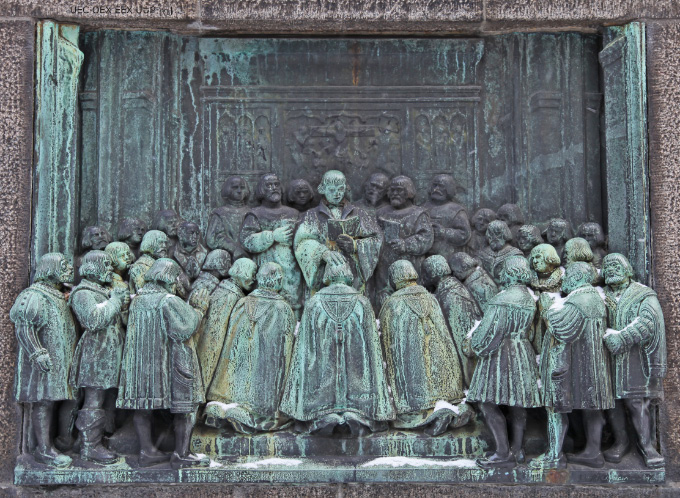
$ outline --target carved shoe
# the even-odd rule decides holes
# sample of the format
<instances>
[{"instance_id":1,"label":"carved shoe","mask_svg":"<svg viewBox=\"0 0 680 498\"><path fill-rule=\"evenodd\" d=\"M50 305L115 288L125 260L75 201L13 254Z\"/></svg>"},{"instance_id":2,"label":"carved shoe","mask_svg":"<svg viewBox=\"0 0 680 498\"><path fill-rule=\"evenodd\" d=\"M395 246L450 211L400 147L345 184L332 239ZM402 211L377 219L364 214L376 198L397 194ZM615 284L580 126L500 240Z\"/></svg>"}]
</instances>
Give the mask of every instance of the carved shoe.
<instances>
[{"instance_id":1,"label":"carved shoe","mask_svg":"<svg viewBox=\"0 0 680 498\"><path fill-rule=\"evenodd\" d=\"M146 467L157 464L165 462L169 460L170 456L169 454L156 451L155 453L148 453L141 449L139 456L139 463L140 467Z\"/></svg>"},{"instance_id":2,"label":"carved shoe","mask_svg":"<svg viewBox=\"0 0 680 498\"><path fill-rule=\"evenodd\" d=\"M118 461L118 456L114 453L108 450L100 443L95 444L89 443L84 443L80 453L81 459L101 464L111 464Z\"/></svg>"},{"instance_id":3,"label":"carved shoe","mask_svg":"<svg viewBox=\"0 0 680 498\"><path fill-rule=\"evenodd\" d=\"M665 466L665 461L663 456L662 456L653 448L651 446L646 449L639 445L638 444L638 448L644 460L645 464L648 468L659 468Z\"/></svg>"},{"instance_id":4,"label":"carved shoe","mask_svg":"<svg viewBox=\"0 0 680 498\"><path fill-rule=\"evenodd\" d=\"M563 453L558 459L550 458L546 453L540 456L533 459L529 462L528 467L535 470L565 469L567 465L567 460Z\"/></svg>"},{"instance_id":5,"label":"carved shoe","mask_svg":"<svg viewBox=\"0 0 680 498\"><path fill-rule=\"evenodd\" d=\"M514 454L510 451L507 457L503 457L499 456L495 453L489 457L485 458L478 458L475 463L481 468L489 470L498 468L499 469L508 469L516 467L516 462Z\"/></svg>"},{"instance_id":6,"label":"carved shoe","mask_svg":"<svg viewBox=\"0 0 680 498\"><path fill-rule=\"evenodd\" d=\"M205 465L206 460L204 455L198 455L190 453L185 456L180 456L177 452L173 452L172 456L170 460L172 468L176 470L181 468L194 466Z\"/></svg>"},{"instance_id":7,"label":"carved shoe","mask_svg":"<svg viewBox=\"0 0 680 498\"><path fill-rule=\"evenodd\" d=\"M604 458L601 452L593 456L589 455L584 455L583 453L573 454L567 454L567 459L569 463L572 463L582 465L593 468L602 468L605 462Z\"/></svg>"},{"instance_id":8,"label":"carved shoe","mask_svg":"<svg viewBox=\"0 0 680 498\"><path fill-rule=\"evenodd\" d=\"M72 463L72 458L59 452L53 448L50 448L42 450L37 450L34 455L37 462L52 466L58 468L64 468L69 467Z\"/></svg>"},{"instance_id":9,"label":"carved shoe","mask_svg":"<svg viewBox=\"0 0 680 498\"><path fill-rule=\"evenodd\" d=\"M611 463L620 463L625 455L629 452L630 448L630 441L627 439L621 443L617 442L613 444L609 449L603 452L604 460Z\"/></svg>"}]
</instances>

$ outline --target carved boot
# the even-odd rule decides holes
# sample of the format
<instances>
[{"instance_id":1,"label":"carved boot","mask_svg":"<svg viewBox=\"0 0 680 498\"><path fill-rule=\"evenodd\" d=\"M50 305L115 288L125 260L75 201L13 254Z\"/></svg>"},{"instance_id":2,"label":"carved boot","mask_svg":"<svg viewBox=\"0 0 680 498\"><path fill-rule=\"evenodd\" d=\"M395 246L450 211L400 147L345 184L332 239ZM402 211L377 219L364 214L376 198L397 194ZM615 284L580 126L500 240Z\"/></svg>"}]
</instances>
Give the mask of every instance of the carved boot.
<instances>
[{"instance_id":1,"label":"carved boot","mask_svg":"<svg viewBox=\"0 0 680 498\"><path fill-rule=\"evenodd\" d=\"M625 409L620 399L616 404L615 408L607 412L608 417L615 441L611 447L603 453L605 461L612 463L620 463L631 447L631 443L627 433Z\"/></svg>"},{"instance_id":2,"label":"carved boot","mask_svg":"<svg viewBox=\"0 0 680 498\"><path fill-rule=\"evenodd\" d=\"M59 452L52 443L50 435L51 421L50 417L38 416L36 412L32 418L33 427L37 445L34 455L35 460L40 463L60 468L65 468L71 466L72 458Z\"/></svg>"},{"instance_id":3,"label":"carved boot","mask_svg":"<svg viewBox=\"0 0 680 498\"><path fill-rule=\"evenodd\" d=\"M191 453L189 449L190 445L191 434L195 423L195 414L176 414L174 422L175 442L175 451L172 455L170 462L173 469L179 469L184 467L195 466L210 462L203 455L198 455Z\"/></svg>"},{"instance_id":4,"label":"carved boot","mask_svg":"<svg viewBox=\"0 0 680 498\"><path fill-rule=\"evenodd\" d=\"M101 442L106 414L103 409L93 410L82 409L79 413L76 426L81 432L83 441L80 453L82 459L101 464L109 464L114 463L118 460L118 456L104 447Z\"/></svg>"}]
</instances>

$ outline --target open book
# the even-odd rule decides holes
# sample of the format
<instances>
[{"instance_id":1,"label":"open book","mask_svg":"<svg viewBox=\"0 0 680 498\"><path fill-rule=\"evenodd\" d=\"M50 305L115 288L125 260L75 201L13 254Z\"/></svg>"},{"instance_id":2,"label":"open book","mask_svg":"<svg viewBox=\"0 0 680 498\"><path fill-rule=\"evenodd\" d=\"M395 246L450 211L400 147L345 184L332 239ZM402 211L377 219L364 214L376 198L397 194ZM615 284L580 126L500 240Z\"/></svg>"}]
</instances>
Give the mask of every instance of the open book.
<instances>
[{"instance_id":1,"label":"open book","mask_svg":"<svg viewBox=\"0 0 680 498\"><path fill-rule=\"evenodd\" d=\"M343 220L335 219L328 219L328 241L337 242L339 235L346 234L355 237L359 235L360 224L360 220L358 216L354 216Z\"/></svg>"}]
</instances>

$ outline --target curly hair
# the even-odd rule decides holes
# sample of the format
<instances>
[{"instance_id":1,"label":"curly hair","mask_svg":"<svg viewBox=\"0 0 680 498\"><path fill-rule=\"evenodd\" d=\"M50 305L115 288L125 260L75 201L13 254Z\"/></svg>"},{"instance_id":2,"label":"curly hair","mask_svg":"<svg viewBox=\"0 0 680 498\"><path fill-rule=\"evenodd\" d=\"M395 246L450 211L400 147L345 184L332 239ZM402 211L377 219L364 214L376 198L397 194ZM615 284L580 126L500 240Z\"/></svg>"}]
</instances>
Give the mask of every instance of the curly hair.
<instances>
[{"instance_id":1,"label":"curly hair","mask_svg":"<svg viewBox=\"0 0 680 498\"><path fill-rule=\"evenodd\" d=\"M533 258L536 254L541 253L543 254L545 260L548 264L556 267L561 264L561 260L555 248L550 244L543 243L545 244L540 244L534 247L531 252L529 258L532 262L530 266L533 270Z\"/></svg>"},{"instance_id":2,"label":"curly hair","mask_svg":"<svg viewBox=\"0 0 680 498\"><path fill-rule=\"evenodd\" d=\"M585 262L589 263L593 261L594 256L589 243L585 239L578 237L567 240L565 247L565 252L571 256L572 262Z\"/></svg>"},{"instance_id":3,"label":"curly hair","mask_svg":"<svg viewBox=\"0 0 680 498\"><path fill-rule=\"evenodd\" d=\"M107 252L99 250L93 250L86 253L83 257L79 272L82 277L87 279L101 277L106 271L106 263L112 264L111 256Z\"/></svg>"},{"instance_id":4,"label":"curly hair","mask_svg":"<svg viewBox=\"0 0 680 498\"><path fill-rule=\"evenodd\" d=\"M532 274L527 261L523 256L516 255L508 257L505 261L500 276L501 283L510 284L514 283L518 284L527 285L532 281Z\"/></svg>"}]
</instances>

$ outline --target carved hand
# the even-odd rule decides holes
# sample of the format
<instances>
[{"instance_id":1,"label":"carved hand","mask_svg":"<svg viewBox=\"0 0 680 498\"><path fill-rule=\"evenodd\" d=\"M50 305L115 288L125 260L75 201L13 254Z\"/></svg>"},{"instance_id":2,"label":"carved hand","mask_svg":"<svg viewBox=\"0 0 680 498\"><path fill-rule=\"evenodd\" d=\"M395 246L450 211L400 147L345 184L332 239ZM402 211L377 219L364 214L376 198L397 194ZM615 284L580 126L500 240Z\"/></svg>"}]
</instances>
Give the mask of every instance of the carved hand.
<instances>
[{"instance_id":1,"label":"carved hand","mask_svg":"<svg viewBox=\"0 0 680 498\"><path fill-rule=\"evenodd\" d=\"M350 235L342 234L338 236L337 244L341 250L352 255L355 251L355 247L353 238Z\"/></svg>"},{"instance_id":2,"label":"carved hand","mask_svg":"<svg viewBox=\"0 0 680 498\"><path fill-rule=\"evenodd\" d=\"M114 288L111 292L112 297L117 297L121 301L122 305L121 307L124 308L130 303L130 294L128 290L123 288Z\"/></svg>"},{"instance_id":3,"label":"carved hand","mask_svg":"<svg viewBox=\"0 0 680 498\"><path fill-rule=\"evenodd\" d=\"M205 313L209 305L209 300L210 294L208 289L204 288L199 290L192 294L189 303L192 307L198 310L202 313Z\"/></svg>"},{"instance_id":4,"label":"carved hand","mask_svg":"<svg viewBox=\"0 0 680 498\"><path fill-rule=\"evenodd\" d=\"M345 263L345 260L342 255L338 252L330 250L328 250L323 254L322 258L326 263L335 266L341 265Z\"/></svg>"},{"instance_id":5,"label":"carved hand","mask_svg":"<svg viewBox=\"0 0 680 498\"><path fill-rule=\"evenodd\" d=\"M35 361L39 368L42 372L46 373L50 371L52 367L52 363L49 354L45 353L36 357Z\"/></svg>"},{"instance_id":6,"label":"carved hand","mask_svg":"<svg viewBox=\"0 0 680 498\"><path fill-rule=\"evenodd\" d=\"M604 338L605 345L610 352L615 355L619 353L623 346L623 342L619 334L611 334Z\"/></svg>"},{"instance_id":7,"label":"carved hand","mask_svg":"<svg viewBox=\"0 0 680 498\"><path fill-rule=\"evenodd\" d=\"M406 242L402 239L395 239L388 242L391 247L395 252L400 253L405 253L406 251Z\"/></svg>"},{"instance_id":8,"label":"carved hand","mask_svg":"<svg viewBox=\"0 0 680 498\"><path fill-rule=\"evenodd\" d=\"M292 245L293 227L289 226L283 226L278 228L273 231L273 237L275 241L285 245Z\"/></svg>"}]
</instances>

